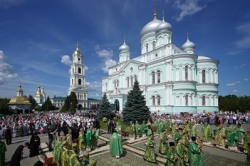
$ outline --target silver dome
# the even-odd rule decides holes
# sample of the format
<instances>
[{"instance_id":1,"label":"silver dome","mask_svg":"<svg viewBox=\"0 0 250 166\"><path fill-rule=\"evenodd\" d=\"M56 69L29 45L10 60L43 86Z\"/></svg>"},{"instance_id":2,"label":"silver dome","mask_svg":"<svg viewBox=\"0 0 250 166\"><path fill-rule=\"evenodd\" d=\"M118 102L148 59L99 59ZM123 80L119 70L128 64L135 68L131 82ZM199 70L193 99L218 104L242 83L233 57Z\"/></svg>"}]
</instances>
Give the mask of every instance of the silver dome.
<instances>
[{"instance_id":1,"label":"silver dome","mask_svg":"<svg viewBox=\"0 0 250 166\"><path fill-rule=\"evenodd\" d=\"M161 24L157 26L157 31L160 31L158 32L163 31L165 32L166 31L171 31L172 29L172 25L170 23L166 22L163 20Z\"/></svg>"},{"instance_id":2,"label":"silver dome","mask_svg":"<svg viewBox=\"0 0 250 166\"><path fill-rule=\"evenodd\" d=\"M141 31L141 36L142 36L147 33L154 32L156 32L158 28L157 28L162 22L163 21L156 19L158 18L154 18L153 21L152 21L145 25Z\"/></svg>"},{"instance_id":3,"label":"silver dome","mask_svg":"<svg viewBox=\"0 0 250 166\"><path fill-rule=\"evenodd\" d=\"M182 46L182 48L183 50L188 49L195 49L195 44L188 39L190 38L187 38L187 40Z\"/></svg>"},{"instance_id":4,"label":"silver dome","mask_svg":"<svg viewBox=\"0 0 250 166\"><path fill-rule=\"evenodd\" d=\"M124 51L130 51L130 50L129 46L125 43L125 40L124 42L119 48L119 52Z\"/></svg>"}]
</instances>

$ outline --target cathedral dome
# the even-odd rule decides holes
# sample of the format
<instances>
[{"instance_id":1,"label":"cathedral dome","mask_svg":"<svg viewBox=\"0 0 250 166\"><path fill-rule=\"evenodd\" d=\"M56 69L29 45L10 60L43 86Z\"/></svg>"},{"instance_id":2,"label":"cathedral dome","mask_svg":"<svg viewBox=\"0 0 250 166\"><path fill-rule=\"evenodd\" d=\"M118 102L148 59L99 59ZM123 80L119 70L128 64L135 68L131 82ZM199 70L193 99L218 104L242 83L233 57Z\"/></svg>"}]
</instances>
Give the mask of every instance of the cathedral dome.
<instances>
[{"instance_id":1,"label":"cathedral dome","mask_svg":"<svg viewBox=\"0 0 250 166\"><path fill-rule=\"evenodd\" d=\"M158 28L158 27L162 22L163 21L159 20L156 18L156 14L154 14L154 18L153 21L150 22L143 27L141 31L141 36L142 36L147 33L154 32L156 32Z\"/></svg>"},{"instance_id":2,"label":"cathedral dome","mask_svg":"<svg viewBox=\"0 0 250 166\"><path fill-rule=\"evenodd\" d=\"M125 40L124 42L119 48L119 52L126 51L130 51L130 50L129 46L125 43Z\"/></svg>"},{"instance_id":3,"label":"cathedral dome","mask_svg":"<svg viewBox=\"0 0 250 166\"><path fill-rule=\"evenodd\" d=\"M188 36L187 38L187 40L182 46L183 51L184 50L191 49L195 49L195 44L189 40Z\"/></svg>"},{"instance_id":4,"label":"cathedral dome","mask_svg":"<svg viewBox=\"0 0 250 166\"><path fill-rule=\"evenodd\" d=\"M165 23L164 17L162 23L157 26L157 31L160 32L165 32L173 30L172 29L172 25L170 23L166 22Z\"/></svg>"}]
</instances>

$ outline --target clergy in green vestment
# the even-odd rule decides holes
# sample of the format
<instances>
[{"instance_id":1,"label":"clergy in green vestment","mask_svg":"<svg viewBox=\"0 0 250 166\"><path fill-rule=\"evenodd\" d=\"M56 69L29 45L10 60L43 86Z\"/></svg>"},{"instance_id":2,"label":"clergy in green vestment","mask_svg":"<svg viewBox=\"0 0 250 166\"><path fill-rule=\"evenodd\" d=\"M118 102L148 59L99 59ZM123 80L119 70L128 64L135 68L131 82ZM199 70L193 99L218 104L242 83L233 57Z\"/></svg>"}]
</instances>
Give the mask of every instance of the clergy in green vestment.
<instances>
[{"instance_id":1,"label":"clergy in green vestment","mask_svg":"<svg viewBox=\"0 0 250 166\"><path fill-rule=\"evenodd\" d=\"M196 137L191 137L192 142L190 143L188 151L189 161L189 165L192 166L203 166L203 162L202 153L201 145L196 141Z\"/></svg>"},{"instance_id":2,"label":"clergy in green vestment","mask_svg":"<svg viewBox=\"0 0 250 166\"><path fill-rule=\"evenodd\" d=\"M92 147L96 147L98 143L99 133L99 129L97 129L92 133L91 146Z\"/></svg>"},{"instance_id":3,"label":"clergy in green vestment","mask_svg":"<svg viewBox=\"0 0 250 166\"><path fill-rule=\"evenodd\" d=\"M214 144L220 146L224 148L225 146L225 137L226 139L225 129L222 124L219 126L219 129L215 136L215 139Z\"/></svg>"},{"instance_id":4,"label":"clergy in green vestment","mask_svg":"<svg viewBox=\"0 0 250 166\"><path fill-rule=\"evenodd\" d=\"M153 134L153 132L150 124L147 125L147 129L146 136L154 135Z\"/></svg>"},{"instance_id":5,"label":"clergy in green vestment","mask_svg":"<svg viewBox=\"0 0 250 166\"><path fill-rule=\"evenodd\" d=\"M115 128L117 132L117 133L121 135L121 124L120 126L119 122L116 123L116 128Z\"/></svg>"},{"instance_id":6,"label":"clergy in green vestment","mask_svg":"<svg viewBox=\"0 0 250 166\"><path fill-rule=\"evenodd\" d=\"M144 120L141 127L141 131L143 135L146 135L147 127L147 125Z\"/></svg>"},{"instance_id":7,"label":"clergy in green vestment","mask_svg":"<svg viewBox=\"0 0 250 166\"><path fill-rule=\"evenodd\" d=\"M166 166L176 166L177 162L177 156L174 144L174 142L169 142L169 147L167 153L167 159L165 165Z\"/></svg>"},{"instance_id":8,"label":"clergy in green vestment","mask_svg":"<svg viewBox=\"0 0 250 166\"><path fill-rule=\"evenodd\" d=\"M167 149L168 151L168 142L167 144L168 138L167 133L164 128L162 131L162 133L160 133L160 138L159 153L165 155L166 155Z\"/></svg>"},{"instance_id":9,"label":"clergy in green vestment","mask_svg":"<svg viewBox=\"0 0 250 166\"><path fill-rule=\"evenodd\" d=\"M86 147L85 144L84 134L81 130L79 133L78 140L78 146L79 152L81 155Z\"/></svg>"},{"instance_id":10,"label":"clergy in green vestment","mask_svg":"<svg viewBox=\"0 0 250 166\"><path fill-rule=\"evenodd\" d=\"M58 162L56 163L60 163L61 149L62 151L63 144L61 140L59 139L57 139L53 150L53 155L54 159Z\"/></svg>"},{"instance_id":11,"label":"clergy in green vestment","mask_svg":"<svg viewBox=\"0 0 250 166\"><path fill-rule=\"evenodd\" d=\"M184 124L183 129L183 134L188 135L190 134L190 130L188 121L187 120Z\"/></svg>"},{"instance_id":12,"label":"clergy in green vestment","mask_svg":"<svg viewBox=\"0 0 250 166\"><path fill-rule=\"evenodd\" d=\"M77 156L73 150L68 150L67 153L68 155L67 166L80 166L80 162L79 161L77 158Z\"/></svg>"},{"instance_id":13,"label":"clergy in green vestment","mask_svg":"<svg viewBox=\"0 0 250 166\"><path fill-rule=\"evenodd\" d=\"M87 132L85 138L86 136L86 147L89 149L87 150L91 150L92 147L91 146L92 132L92 127L91 127L87 129Z\"/></svg>"},{"instance_id":14,"label":"clergy in green vestment","mask_svg":"<svg viewBox=\"0 0 250 166\"><path fill-rule=\"evenodd\" d=\"M174 140L175 146L177 143L177 141L180 137L181 139L183 134L182 133L182 128L180 128L179 127L178 132L176 132L174 136Z\"/></svg>"},{"instance_id":15,"label":"clergy in green vestment","mask_svg":"<svg viewBox=\"0 0 250 166\"><path fill-rule=\"evenodd\" d=\"M245 131L241 124L239 123L236 128L236 130L239 134L239 144L244 144L244 137Z\"/></svg>"},{"instance_id":16,"label":"clergy in green vestment","mask_svg":"<svg viewBox=\"0 0 250 166\"><path fill-rule=\"evenodd\" d=\"M245 132L244 141L244 146L243 146L246 151L248 148L248 143L250 143L250 128L248 128L246 134Z\"/></svg>"},{"instance_id":17,"label":"clergy in green vestment","mask_svg":"<svg viewBox=\"0 0 250 166\"><path fill-rule=\"evenodd\" d=\"M163 122L161 121L157 123L157 132L158 134L162 133L163 127Z\"/></svg>"},{"instance_id":18,"label":"clergy in green vestment","mask_svg":"<svg viewBox=\"0 0 250 166\"><path fill-rule=\"evenodd\" d=\"M171 126L171 133L174 137L175 134L178 130L178 125L176 121L172 123Z\"/></svg>"},{"instance_id":19,"label":"clergy in green vestment","mask_svg":"<svg viewBox=\"0 0 250 166\"><path fill-rule=\"evenodd\" d=\"M156 163L156 154L154 150L155 144L154 140L154 136L152 135L150 135L150 137L149 135L145 144L146 145L146 149L143 159L144 157L144 160L154 163Z\"/></svg>"},{"instance_id":20,"label":"clergy in green vestment","mask_svg":"<svg viewBox=\"0 0 250 166\"><path fill-rule=\"evenodd\" d=\"M203 142L210 142L212 137L211 126L209 124L205 123L202 129L202 134Z\"/></svg>"},{"instance_id":21,"label":"clergy in green vestment","mask_svg":"<svg viewBox=\"0 0 250 166\"><path fill-rule=\"evenodd\" d=\"M245 161L245 165L243 166L250 166L250 143L248 143L247 146L247 156Z\"/></svg>"},{"instance_id":22,"label":"clergy in green vestment","mask_svg":"<svg viewBox=\"0 0 250 166\"><path fill-rule=\"evenodd\" d=\"M231 124L227 124L227 127L225 129L226 135L226 139L229 141L231 133L233 132L233 128Z\"/></svg>"},{"instance_id":23,"label":"clergy in green vestment","mask_svg":"<svg viewBox=\"0 0 250 166\"><path fill-rule=\"evenodd\" d=\"M197 137L197 128L195 124L193 125L192 126L190 133L190 137Z\"/></svg>"},{"instance_id":24,"label":"clergy in green vestment","mask_svg":"<svg viewBox=\"0 0 250 166\"><path fill-rule=\"evenodd\" d=\"M229 137L228 144L230 147L234 147L238 145L238 143L239 135L237 131L233 131L230 135Z\"/></svg>"},{"instance_id":25,"label":"clergy in green vestment","mask_svg":"<svg viewBox=\"0 0 250 166\"><path fill-rule=\"evenodd\" d=\"M183 144L182 145L182 140L183 139L179 138L177 140L176 150L177 158L177 165L180 166L184 166L185 164L185 148Z\"/></svg>"},{"instance_id":26,"label":"clergy in green vestment","mask_svg":"<svg viewBox=\"0 0 250 166\"><path fill-rule=\"evenodd\" d=\"M137 120L135 125L136 131L136 139L138 135L138 137L141 137L142 136L141 127L141 126L138 122Z\"/></svg>"},{"instance_id":27,"label":"clergy in green vestment","mask_svg":"<svg viewBox=\"0 0 250 166\"><path fill-rule=\"evenodd\" d=\"M119 157L123 154L123 150L121 137L117 132L115 129L114 132L110 138L110 154L111 156L115 156L117 158L121 158Z\"/></svg>"},{"instance_id":28,"label":"clergy in green vestment","mask_svg":"<svg viewBox=\"0 0 250 166\"><path fill-rule=\"evenodd\" d=\"M0 137L0 166L4 166L5 162L5 152L7 151L6 147L5 142L2 141Z\"/></svg>"}]
</instances>

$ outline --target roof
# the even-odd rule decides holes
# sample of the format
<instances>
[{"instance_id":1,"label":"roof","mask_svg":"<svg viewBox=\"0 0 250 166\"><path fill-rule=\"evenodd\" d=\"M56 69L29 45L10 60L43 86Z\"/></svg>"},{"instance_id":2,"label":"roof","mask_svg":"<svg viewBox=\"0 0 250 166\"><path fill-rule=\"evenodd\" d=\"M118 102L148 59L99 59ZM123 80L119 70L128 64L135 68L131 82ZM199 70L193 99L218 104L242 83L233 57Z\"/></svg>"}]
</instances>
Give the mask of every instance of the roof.
<instances>
[{"instance_id":1,"label":"roof","mask_svg":"<svg viewBox=\"0 0 250 166\"><path fill-rule=\"evenodd\" d=\"M21 105L31 105L31 104L28 99L27 97L23 96L16 96L12 98L11 98L10 102L7 104L12 105L18 105L16 104Z\"/></svg>"}]
</instances>

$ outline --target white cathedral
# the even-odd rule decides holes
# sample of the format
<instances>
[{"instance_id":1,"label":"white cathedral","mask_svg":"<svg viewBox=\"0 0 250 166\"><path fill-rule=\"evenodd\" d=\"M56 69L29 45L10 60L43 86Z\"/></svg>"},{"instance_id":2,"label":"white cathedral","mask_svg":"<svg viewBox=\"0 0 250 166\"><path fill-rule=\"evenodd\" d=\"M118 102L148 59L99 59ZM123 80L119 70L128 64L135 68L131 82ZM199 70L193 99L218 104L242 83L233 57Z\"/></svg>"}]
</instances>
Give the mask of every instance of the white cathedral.
<instances>
[{"instance_id":1,"label":"white cathedral","mask_svg":"<svg viewBox=\"0 0 250 166\"><path fill-rule=\"evenodd\" d=\"M106 94L110 103L116 105L116 110L123 111L127 98L128 92L132 90L134 81L138 80L139 84L144 96L145 96L146 104L150 109L151 112L161 113L181 113L179 112L199 113L204 111L209 112L218 111L218 67L219 61L209 58L209 57L197 55L195 51L195 44L189 40L188 35L186 42L180 47L176 46L172 41L172 28L171 24L165 21L163 16L162 20L158 20L155 12L153 20L144 26L141 31L141 55L130 60L130 49L124 39L124 43L119 48L119 63L116 65L109 68L108 76L102 80L102 92Z\"/></svg>"}]
</instances>

